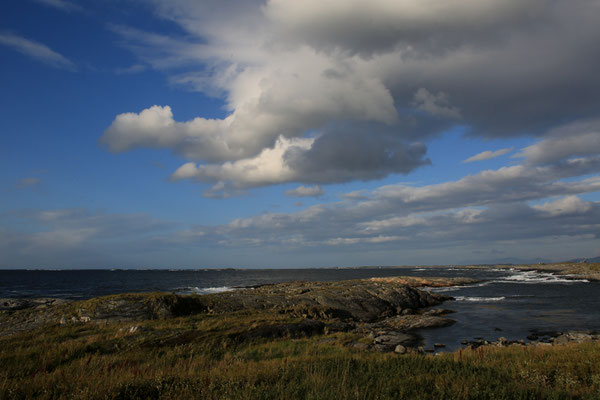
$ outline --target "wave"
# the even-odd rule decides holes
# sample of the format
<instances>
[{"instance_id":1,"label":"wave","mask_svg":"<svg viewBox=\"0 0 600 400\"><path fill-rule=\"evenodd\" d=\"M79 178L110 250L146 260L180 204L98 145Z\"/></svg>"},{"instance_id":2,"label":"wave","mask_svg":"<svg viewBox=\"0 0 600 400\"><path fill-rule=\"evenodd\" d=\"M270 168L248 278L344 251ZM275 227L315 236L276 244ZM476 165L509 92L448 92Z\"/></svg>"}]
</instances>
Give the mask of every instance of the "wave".
<instances>
[{"instance_id":1,"label":"wave","mask_svg":"<svg viewBox=\"0 0 600 400\"><path fill-rule=\"evenodd\" d=\"M235 288L227 286L220 287L207 287L203 288L195 287L188 287L174 289L177 293L186 294L209 294L226 292L235 290Z\"/></svg>"},{"instance_id":2,"label":"wave","mask_svg":"<svg viewBox=\"0 0 600 400\"><path fill-rule=\"evenodd\" d=\"M461 285L444 287L432 288L428 288L427 290L434 292L446 292L469 288L474 288L486 286L496 281L491 280L489 281L483 281L475 284L469 285Z\"/></svg>"},{"instance_id":3,"label":"wave","mask_svg":"<svg viewBox=\"0 0 600 400\"><path fill-rule=\"evenodd\" d=\"M432 292L440 293L441 292L446 292L455 291L460 289L464 287L462 286L448 286L450 287L429 288L425 288L428 290Z\"/></svg>"},{"instance_id":4,"label":"wave","mask_svg":"<svg viewBox=\"0 0 600 400\"><path fill-rule=\"evenodd\" d=\"M497 297L478 297L460 296L456 296L455 299L457 301L479 302L495 302L505 300L505 296Z\"/></svg>"},{"instance_id":5,"label":"wave","mask_svg":"<svg viewBox=\"0 0 600 400\"><path fill-rule=\"evenodd\" d=\"M572 277L568 278L564 276L555 275L551 273L535 271L520 271L520 272L498 280L493 280L490 282L507 283L522 283L526 284L545 283L586 283L590 281L584 279L578 279Z\"/></svg>"}]
</instances>

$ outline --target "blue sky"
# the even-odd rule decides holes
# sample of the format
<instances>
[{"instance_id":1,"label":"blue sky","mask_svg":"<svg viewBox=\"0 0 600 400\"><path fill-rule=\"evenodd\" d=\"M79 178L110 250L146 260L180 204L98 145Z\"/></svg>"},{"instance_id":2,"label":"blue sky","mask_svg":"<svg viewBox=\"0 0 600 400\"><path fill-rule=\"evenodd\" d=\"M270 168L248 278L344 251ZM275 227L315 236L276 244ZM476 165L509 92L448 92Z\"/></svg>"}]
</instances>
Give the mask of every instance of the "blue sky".
<instances>
[{"instance_id":1,"label":"blue sky","mask_svg":"<svg viewBox=\"0 0 600 400\"><path fill-rule=\"evenodd\" d=\"M477 263L562 260L600 255L600 91L597 17L600 13L594 1L479 1L411 2L342 0L194 1L109 1L25 0L0 3L0 193L0 268L283 267Z\"/></svg>"}]
</instances>

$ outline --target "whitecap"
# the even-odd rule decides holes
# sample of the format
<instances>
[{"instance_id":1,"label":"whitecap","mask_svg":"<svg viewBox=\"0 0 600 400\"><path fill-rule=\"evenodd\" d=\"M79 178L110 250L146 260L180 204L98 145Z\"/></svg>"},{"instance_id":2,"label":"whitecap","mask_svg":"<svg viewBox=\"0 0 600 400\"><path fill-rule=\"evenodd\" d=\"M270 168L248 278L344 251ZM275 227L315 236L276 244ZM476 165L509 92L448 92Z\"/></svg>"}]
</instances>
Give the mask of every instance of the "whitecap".
<instances>
[{"instance_id":1,"label":"whitecap","mask_svg":"<svg viewBox=\"0 0 600 400\"><path fill-rule=\"evenodd\" d=\"M586 283L590 281L583 279L578 279L574 277L555 275L551 273L535 271L520 271L515 274L503 278L499 280L495 280L495 282L504 283L522 283L526 284L545 283Z\"/></svg>"},{"instance_id":2,"label":"whitecap","mask_svg":"<svg viewBox=\"0 0 600 400\"><path fill-rule=\"evenodd\" d=\"M457 301L479 302L495 302L505 300L505 297L478 297L472 296L474 297L466 296L456 296L455 299Z\"/></svg>"},{"instance_id":3,"label":"whitecap","mask_svg":"<svg viewBox=\"0 0 600 400\"><path fill-rule=\"evenodd\" d=\"M483 281L478 283L470 285L461 285L444 287L440 287L428 288L427 290L435 292L444 292L455 291L460 289L481 287L489 285L491 283L496 282L498 281Z\"/></svg>"},{"instance_id":4,"label":"whitecap","mask_svg":"<svg viewBox=\"0 0 600 400\"><path fill-rule=\"evenodd\" d=\"M179 293L186 294L209 294L226 292L236 290L233 288L228 286L216 287L206 287L202 288L194 286L195 287L191 287L177 288L175 291Z\"/></svg>"}]
</instances>

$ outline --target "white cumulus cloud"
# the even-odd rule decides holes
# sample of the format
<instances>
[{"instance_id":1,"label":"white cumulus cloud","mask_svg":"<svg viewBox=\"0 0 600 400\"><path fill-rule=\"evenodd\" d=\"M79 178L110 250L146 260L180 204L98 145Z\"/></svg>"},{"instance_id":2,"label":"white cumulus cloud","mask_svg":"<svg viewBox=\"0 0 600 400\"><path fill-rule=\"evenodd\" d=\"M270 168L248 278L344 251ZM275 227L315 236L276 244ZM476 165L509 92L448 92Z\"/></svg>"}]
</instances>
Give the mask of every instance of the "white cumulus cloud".
<instances>
[{"instance_id":1,"label":"white cumulus cloud","mask_svg":"<svg viewBox=\"0 0 600 400\"><path fill-rule=\"evenodd\" d=\"M397 172L406 174L431 162L426 156L428 140L459 123L472 135L493 139L529 135L549 138L537 146L555 147L564 153L590 155L595 145L593 135L579 137L577 146L567 142L568 131L552 131L561 121L594 120L600 108L600 56L594 51L600 32L600 12L594 0L450 0L446 1L390 0L310 0L224 1L153 0L156 14L179 25L185 34L172 36L121 26L110 26L143 63L166 72L170 81L222 99L227 116L215 119L203 114L189 121L178 121L167 104L118 114L100 139L111 151L120 152L142 147L167 148L186 159L174 178L187 177L225 187L241 188L290 182L317 184L378 179ZM557 151L542 151L538 156L534 148L521 151L529 160L543 160ZM310 148L290 148L282 152L282 142L311 141ZM468 160L474 161L504 154L505 149L478 154Z\"/></svg>"}]
</instances>

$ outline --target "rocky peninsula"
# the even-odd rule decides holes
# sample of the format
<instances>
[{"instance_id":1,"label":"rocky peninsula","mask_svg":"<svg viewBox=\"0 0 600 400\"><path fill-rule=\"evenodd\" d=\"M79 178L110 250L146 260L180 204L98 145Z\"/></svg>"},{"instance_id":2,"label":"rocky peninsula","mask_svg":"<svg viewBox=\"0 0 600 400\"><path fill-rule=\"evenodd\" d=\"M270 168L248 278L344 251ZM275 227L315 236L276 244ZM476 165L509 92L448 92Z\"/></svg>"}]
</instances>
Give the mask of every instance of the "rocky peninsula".
<instances>
[{"instance_id":1,"label":"rocky peninsula","mask_svg":"<svg viewBox=\"0 0 600 400\"><path fill-rule=\"evenodd\" d=\"M353 343L359 347L372 347L382 351L402 351L398 344L409 348L418 346L419 338L410 332L417 329L441 327L451 325L454 321L444 316L449 310L425 310L452 298L447 296L426 291L426 287L439 287L471 284L478 281L468 278L440 278L394 277L350 280L331 282L291 282L242 288L228 292L203 295L181 295L165 293L128 294L109 296L74 302L60 299L0 299L0 335L9 335L38 328L46 325L130 323L198 315L221 315L229 313L250 312L277 314L296 321L279 324L255 322L252 328L235 335L239 340L253 338L302 337L335 332L356 332L369 339L371 343Z\"/></svg>"}]
</instances>

